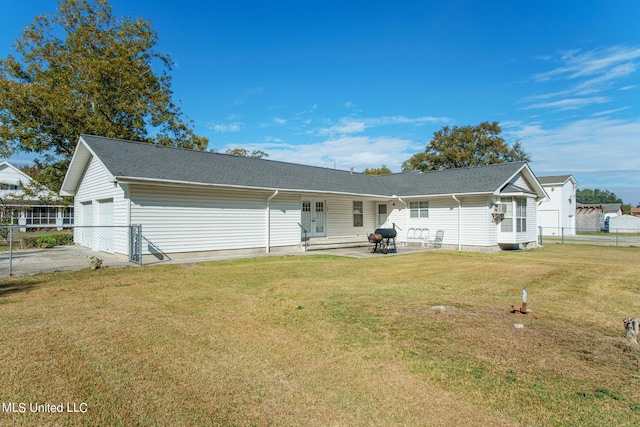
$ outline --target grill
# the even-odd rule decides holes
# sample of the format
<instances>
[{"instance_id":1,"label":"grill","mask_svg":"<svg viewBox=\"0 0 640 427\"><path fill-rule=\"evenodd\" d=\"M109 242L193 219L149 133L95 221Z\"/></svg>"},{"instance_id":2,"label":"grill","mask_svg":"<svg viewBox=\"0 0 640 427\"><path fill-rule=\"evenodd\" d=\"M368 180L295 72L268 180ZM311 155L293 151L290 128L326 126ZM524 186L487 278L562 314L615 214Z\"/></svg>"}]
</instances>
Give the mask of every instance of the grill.
<instances>
[{"instance_id":1,"label":"grill","mask_svg":"<svg viewBox=\"0 0 640 427\"><path fill-rule=\"evenodd\" d=\"M382 253L386 254L390 252L395 253L397 252L395 240L397 233L394 228L379 228L373 233L368 236L369 243L371 244L373 253Z\"/></svg>"}]
</instances>

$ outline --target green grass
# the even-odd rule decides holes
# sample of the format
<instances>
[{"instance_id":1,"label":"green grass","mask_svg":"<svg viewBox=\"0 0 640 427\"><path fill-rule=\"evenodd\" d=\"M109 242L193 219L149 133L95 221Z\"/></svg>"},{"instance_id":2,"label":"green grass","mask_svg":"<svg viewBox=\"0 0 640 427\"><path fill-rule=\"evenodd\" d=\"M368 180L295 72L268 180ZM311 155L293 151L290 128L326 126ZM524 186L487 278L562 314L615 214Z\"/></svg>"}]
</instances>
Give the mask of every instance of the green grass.
<instances>
[{"instance_id":1,"label":"green grass","mask_svg":"<svg viewBox=\"0 0 640 427\"><path fill-rule=\"evenodd\" d=\"M88 403L86 414L0 413L0 424L131 425L487 425L567 426L640 425L640 349L624 340L623 318L640 316L640 249L552 245L532 251L488 254L439 251L413 255L360 260L327 256L276 257L185 265L98 270L23 277L0 282L0 394L1 402ZM519 305L524 286L529 290L530 315L510 314L510 305Z\"/></svg>"}]
</instances>

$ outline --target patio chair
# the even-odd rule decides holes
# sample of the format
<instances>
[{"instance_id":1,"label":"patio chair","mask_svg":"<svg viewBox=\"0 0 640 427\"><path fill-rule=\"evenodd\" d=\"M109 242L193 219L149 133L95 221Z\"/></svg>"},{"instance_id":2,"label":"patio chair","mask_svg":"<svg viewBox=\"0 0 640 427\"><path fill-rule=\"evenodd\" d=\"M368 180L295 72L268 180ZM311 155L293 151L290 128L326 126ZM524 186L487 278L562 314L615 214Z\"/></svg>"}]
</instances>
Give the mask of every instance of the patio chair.
<instances>
[{"instance_id":1,"label":"patio chair","mask_svg":"<svg viewBox=\"0 0 640 427\"><path fill-rule=\"evenodd\" d=\"M437 229L435 238L429 243L435 248L441 248L443 240L444 232L444 230L438 230Z\"/></svg>"}]
</instances>

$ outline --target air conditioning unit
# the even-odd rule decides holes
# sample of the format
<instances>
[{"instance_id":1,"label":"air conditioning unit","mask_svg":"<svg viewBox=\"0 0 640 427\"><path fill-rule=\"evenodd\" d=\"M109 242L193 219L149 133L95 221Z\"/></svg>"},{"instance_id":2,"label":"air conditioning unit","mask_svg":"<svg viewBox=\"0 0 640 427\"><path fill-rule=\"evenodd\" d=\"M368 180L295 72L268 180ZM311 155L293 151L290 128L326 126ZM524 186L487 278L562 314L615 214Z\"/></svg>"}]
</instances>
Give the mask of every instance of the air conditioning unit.
<instances>
[{"instance_id":1,"label":"air conditioning unit","mask_svg":"<svg viewBox=\"0 0 640 427\"><path fill-rule=\"evenodd\" d=\"M492 211L493 214L505 214L507 211L507 205L505 204L498 203L493 206Z\"/></svg>"}]
</instances>

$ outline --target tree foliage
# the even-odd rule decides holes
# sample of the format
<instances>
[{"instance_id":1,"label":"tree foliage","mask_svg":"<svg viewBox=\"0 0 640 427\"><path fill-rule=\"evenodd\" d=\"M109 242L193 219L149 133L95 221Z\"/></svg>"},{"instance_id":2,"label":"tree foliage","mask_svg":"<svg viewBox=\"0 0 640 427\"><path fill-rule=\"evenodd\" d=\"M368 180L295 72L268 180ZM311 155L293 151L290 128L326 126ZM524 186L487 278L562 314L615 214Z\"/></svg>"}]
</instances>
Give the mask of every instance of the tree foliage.
<instances>
[{"instance_id":1,"label":"tree foliage","mask_svg":"<svg viewBox=\"0 0 640 427\"><path fill-rule=\"evenodd\" d=\"M382 167L376 168L370 168L372 169L367 168L362 172L365 174L377 175L386 174L390 174L393 172L385 165L380 166Z\"/></svg>"},{"instance_id":2,"label":"tree foliage","mask_svg":"<svg viewBox=\"0 0 640 427\"><path fill-rule=\"evenodd\" d=\"M27 27L16 41L15 47L18 57L11 55L0 61L0 155L7 157L18 151L38 153L38 167L44 170L39 175L50 177L53 191L57 191L80 134L85 133L204 150L208 143L207 139L196 135L193 130L193 123L183 120L181 110L172 100L170 71L173 65L170 56L155 49L159 37L148 20L115 17L107 0L60 0L57 14L36 17L34 23Z\"/></svg>"},{"instance_id":3,"label":"tree foliage","mask_svg":"<svg viewBox=\"0 0 640 427\"><path fill-rule=\"evenodd\" d=\"M607 190L593 189L581 189L576 191L576 202L583 204L592 204L615 203L621 203L622 205L622 200L613 193Z\"/></svg>"},{"instance_id":4,"label":"tree foliage","mask_svg":"<svg viewBox=\"0 0 640 427\"><path fill-rule=\"evenodd\" d=\"M233 149L227 149L225 153L231 155L246 157L260 158L264 158L269 156L267 153L261 150L254 150L250 152L244 148L235 148Z\"/></svg>"},{"instance_id":5,"label":"tree foliage","mask_svg":"<svg viewBox=\"0 0 640 427\"><path fill-rule=\"evenodd\" d=\"M520 142L516 142L510 147L501 135L502 130L498 122L483 122L476 126L455 126L451 129L448 125L438 131L434 132L434 136L427 146L425 152L416 154L402 164L403 171L424 171L466 167L516 161L530 161L529 156L524 152Z\"/></svg>"}]
</instances>

